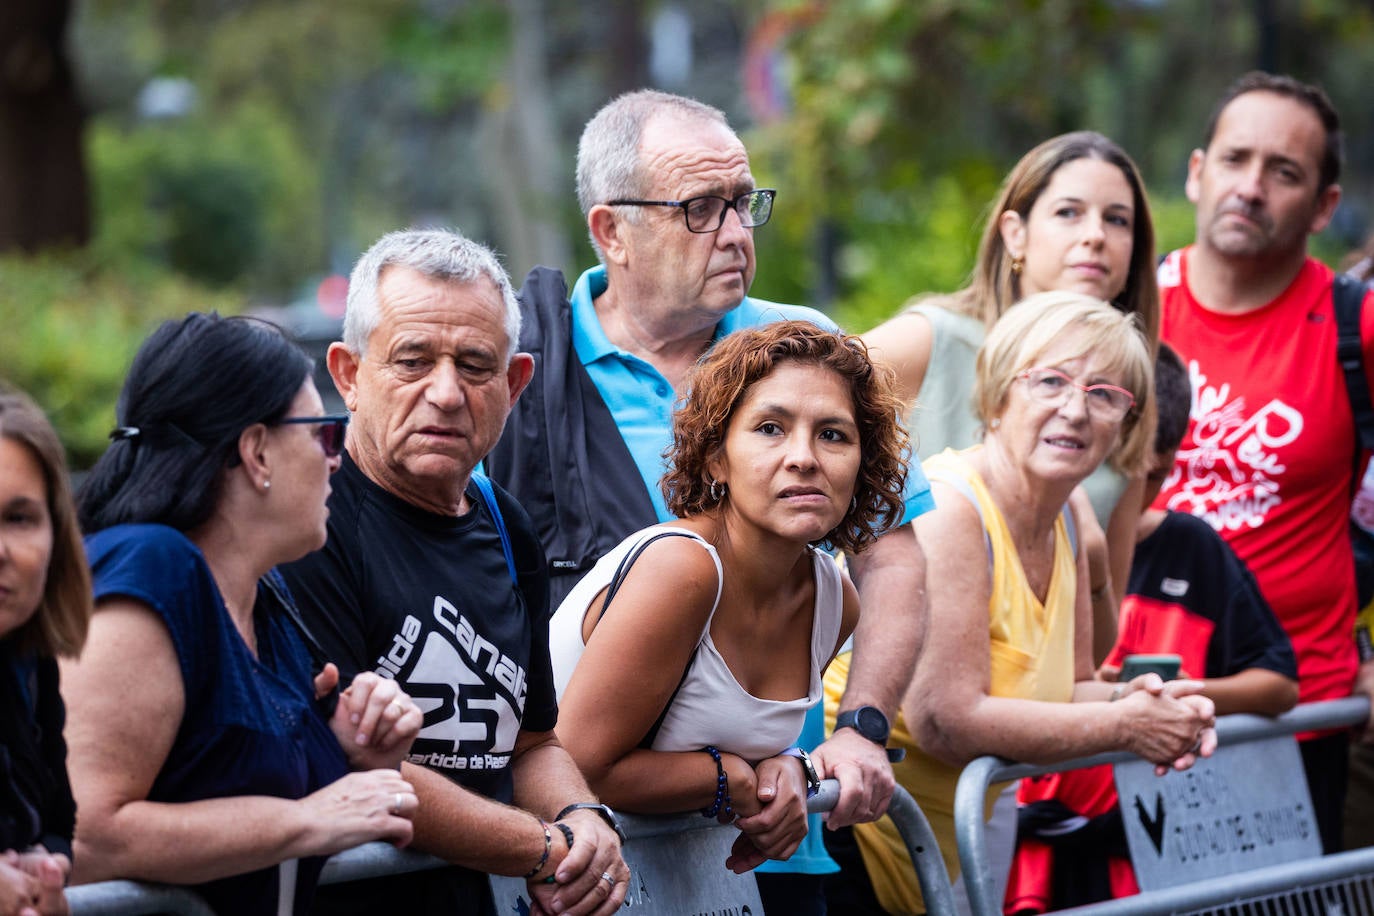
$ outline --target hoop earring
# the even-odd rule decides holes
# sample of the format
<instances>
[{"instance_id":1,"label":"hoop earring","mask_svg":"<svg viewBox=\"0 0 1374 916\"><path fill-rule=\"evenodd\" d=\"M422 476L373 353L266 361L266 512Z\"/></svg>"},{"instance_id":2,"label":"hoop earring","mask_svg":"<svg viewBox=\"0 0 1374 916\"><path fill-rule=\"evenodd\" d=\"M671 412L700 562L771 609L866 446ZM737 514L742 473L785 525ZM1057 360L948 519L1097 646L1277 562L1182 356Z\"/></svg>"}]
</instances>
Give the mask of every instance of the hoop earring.
<instances>
[{"instance_id":1,"label":"hoop earring","mask_svg":"<svg viewBox=\"0 0 1374 916\"><path fill-rule=\"evenodd\" d=\"M712 502L717 504L722 501L725 491L725 486L716 480L711 480L709 486L709 492Z\"/></svg>"},{"instance_id":2,"label":"hoop earring","mask_svg":"<svg viewBox=\"0 0 1374 916\"><path fill-rule=\"evenodd\" d=\"M1024 268L1025 260L1023 256L1016 256L1012 258L1010 267L1013 274L1019 276L1022 272Z\"/></svg>"}]
</instances>

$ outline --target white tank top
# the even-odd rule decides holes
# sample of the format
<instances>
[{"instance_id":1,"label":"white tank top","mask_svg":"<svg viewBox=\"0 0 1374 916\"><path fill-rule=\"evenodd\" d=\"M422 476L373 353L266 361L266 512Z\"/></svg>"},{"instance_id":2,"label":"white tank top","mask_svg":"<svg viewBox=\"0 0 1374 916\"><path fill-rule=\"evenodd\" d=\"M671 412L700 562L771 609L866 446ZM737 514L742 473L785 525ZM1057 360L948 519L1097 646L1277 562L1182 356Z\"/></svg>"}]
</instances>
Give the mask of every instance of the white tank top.
<instances>
[{"instance_id":1,"label":"white tank top","mask_svg":"<svg viewBox=\"0 0 1374 916\"><path fill-rule=\"evenodd\" d=\"M673 700L652 746L657 751L697 751L709 744L753 762L766 758L797 742L807 710L820 701L823 692L821 674L835 648L842 622L843 606L842 580L838 566L829 556L812 548L815 590L808 694L793 700L771 700L754 697L739 684L710 639L710 626L720 599L721 564L715 548L698 535L680 528L654 526L631 535L611 551L577 584L551 618L550 649L557 693L561 700L572 672L585 648L581 629L589 603L608 585L623 557L649 537L668 530L683 532L710 554L717 568L717 595L693 656L690 672Z\"/></svg>"}]
</instances>

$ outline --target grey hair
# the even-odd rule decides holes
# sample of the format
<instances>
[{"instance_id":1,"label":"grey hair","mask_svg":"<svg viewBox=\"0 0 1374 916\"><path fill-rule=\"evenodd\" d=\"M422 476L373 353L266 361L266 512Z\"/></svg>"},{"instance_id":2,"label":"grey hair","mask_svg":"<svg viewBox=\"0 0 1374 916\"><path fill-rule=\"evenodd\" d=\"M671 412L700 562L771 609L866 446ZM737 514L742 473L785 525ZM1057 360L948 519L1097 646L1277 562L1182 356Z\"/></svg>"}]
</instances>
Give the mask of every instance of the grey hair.
<instances>
[{"instance_id":1,"label":"grey hair","mask_svg":"<svg viewBox=\"0 0 1374 916\"><path fill-rule=\"evenodd\" d=\"M508 338L507 360L516 353L521 327L521 314L509 276L490 249L453 231L409 229L386 234L369 248L358 260L350 276L342 340L349 350L361 356L365 354L367 340L380 321L378 290L382 274L387 267L396 266L407 267L430 279L471 283L487 279L495 286L505 306L505 328Z\"/></svg>"},{"instance_id":2,"label":"grey hair","mask_svg":"<svg viewBox=\"0 0 1374 916\"><path fill-rule=\"evenodd\" d=\"M578 144L576 171L576 189L580 209L585 217L593 206L617 199L643 197L650 180L641 169L640 144L643 130L653 116L663 114L720 124L733 132L724 113L716 108L691 98L649 89L622 94L605 105L587 122ZM593 237L591 243L602 263L605 257ZM638 213L626 215L631 222L639 219Z\"/></svg>"}]
</instances>

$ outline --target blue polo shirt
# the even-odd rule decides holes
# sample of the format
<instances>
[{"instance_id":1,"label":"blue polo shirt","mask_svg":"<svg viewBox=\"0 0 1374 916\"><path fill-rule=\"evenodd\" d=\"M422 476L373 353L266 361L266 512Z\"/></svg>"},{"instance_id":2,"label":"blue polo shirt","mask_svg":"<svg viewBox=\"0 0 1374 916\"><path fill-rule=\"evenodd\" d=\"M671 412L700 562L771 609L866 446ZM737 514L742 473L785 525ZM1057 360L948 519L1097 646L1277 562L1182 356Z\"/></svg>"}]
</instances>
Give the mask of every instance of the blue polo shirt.
<instances>
[{"instance_id":1,"label":"blue polo shirt","mask_svg":"<svg viewBox=\"0 0 1374 916\"><path fill-rule=\"evenodd\" d=\"M608 286L604 265L586 270L577 280L570 297L574 348L613 417L639 470L661 523L676 518L668 512L660 484L665 469L662 455L671 444L671 418L677 399L671 384L653 365L615 346L607 337L597 317L593 302ZM826 329L839 330L831 318L810 307L779 304L746 297L739 306L724 315L716 327L715 340L735 331L781 320L806 320ZM906 509L904 523L935 507L928 483L917 461L910 464L905 494Z\"/></svg>"}]
</instances>

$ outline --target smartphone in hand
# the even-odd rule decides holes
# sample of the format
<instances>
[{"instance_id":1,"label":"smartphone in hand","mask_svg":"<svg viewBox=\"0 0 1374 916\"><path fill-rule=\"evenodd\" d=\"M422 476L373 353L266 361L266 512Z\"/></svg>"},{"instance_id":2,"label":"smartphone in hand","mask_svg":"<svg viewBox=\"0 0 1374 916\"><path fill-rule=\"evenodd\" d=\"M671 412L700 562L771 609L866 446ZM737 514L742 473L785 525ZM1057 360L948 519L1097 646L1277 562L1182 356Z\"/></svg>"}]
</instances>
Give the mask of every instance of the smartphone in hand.
<instances>
[{"instance_id":1,"label":"smartphone in hand","mask_svg":"<svg viewBox=\"0 0 1374 916\"><path fill-rule=\"evenodd\" d=\"M1118 678L1119 682L1125 683L1142 674L1153 672L1158 674L1165 682L1178 677L1181 665L1181 657L1176 654L1131 654L1124 658Z\"/></svg>"}]
</instances>

